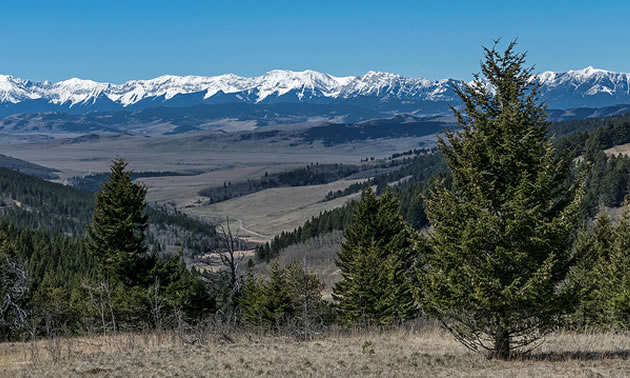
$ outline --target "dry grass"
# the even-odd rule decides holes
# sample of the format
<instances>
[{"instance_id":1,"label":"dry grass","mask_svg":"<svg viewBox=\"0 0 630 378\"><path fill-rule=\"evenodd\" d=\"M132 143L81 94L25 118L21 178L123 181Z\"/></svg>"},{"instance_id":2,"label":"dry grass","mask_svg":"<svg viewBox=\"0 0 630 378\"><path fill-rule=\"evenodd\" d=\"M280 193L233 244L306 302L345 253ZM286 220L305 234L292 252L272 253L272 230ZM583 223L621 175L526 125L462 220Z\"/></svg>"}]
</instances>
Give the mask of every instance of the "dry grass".
<instances>
[{"instance_id":1,"label":"dry grass","mask_svg":"<svg viewBox=\"0 0 630 378\"><path fill-rule=\"evenodd\" d=\"M623 145L618 145L605 150L603 151L606 153L612 155L620 155L618 154L625 155L630 155L630 144L621 144Z\"/></svg>"},{"instance_id":2,"label":"dry grass","mask_svg":"<svg viewBox=\"0 0 630 378\"><path fill-rule=\"evenodd\" d=\"M187 345L167 337L158 342L156 338L136 336L135 342L124 341L132 336L120 336L118 341L96 337L88 340L92 351L66 354L56 361L46 360L30 363L20 359L10 351L24 349L24 346L2 345L4 375L15 377L62 377L85 376L113 377L176 376L198 377L205 376L238 377L248 376L309 377L496 377L574 377L629 376L630 334L585 334L561 333L550 336L547 342L529 357L510 361L488 360L483 356L470 353L439 329L427 328L416 331L364 332L328 335L324 338L305 342L264 336L242 335L230 343L213 341L207 344ZM7 356L15 359L12 364L6 365Z\"/></svg>"},{"instance_id":3,"label":"dry grass","mask_svg":"<svg viewBox=\"0 0 630 378\"><path fill-rule=\"evenodd\" d=\"M341 206L350 200L359 197L359 193L325 202L322 202L327 192L341 190L352 184L364 180L339 180L328 184L294 187L273 188L218 203L183 209L186 213L203 218L220 219L229 216L233 220L232 230L236 231L239 227L239 220L241 220L245 228L263 236L272 237L284 231L291 231L297 227L303 225L305 221L321 212ZM240 230L239 236L250 236L247 231ZM262 240L266 239L254 235L253 240Z\"/></svg>"}]
</instances>

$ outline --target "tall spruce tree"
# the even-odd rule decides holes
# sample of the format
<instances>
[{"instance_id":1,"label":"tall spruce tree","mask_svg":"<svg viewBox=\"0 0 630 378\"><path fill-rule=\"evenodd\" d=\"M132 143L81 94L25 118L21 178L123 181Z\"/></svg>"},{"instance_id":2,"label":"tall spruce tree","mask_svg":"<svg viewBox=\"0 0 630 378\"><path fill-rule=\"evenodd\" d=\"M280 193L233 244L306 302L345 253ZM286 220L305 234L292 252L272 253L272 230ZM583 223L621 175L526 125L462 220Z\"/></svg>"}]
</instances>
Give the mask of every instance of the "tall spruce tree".
<instances>
[{"instance_id":1,"label":"tall spruce tree","mask_svg":"<svg viewBox=\"0 0 630 378\"><path fill-rule=\"evenodd\" d=\"M388 189L379 199L369 187L364 190L361 200L357 204L354 216L354 222L344 233L345 238L336 262L344 278L333 287L333 297L336 302L340 320L344 323L390 324L397 321L402 321L413 317L417 311L411 289L410 274L413 270L414 259L411 250L413 232L400 215L399 204Z\"/></svg>"},{"instance_id":2,"label":"tall spruce tree","mask_svg":"<svg viewBox=\"0 0 630 378\"><path fill-rule=\"evenodd\" d=\"M437 183L427 202L427 215L434 230L429 239L431 252L427 256L427 262L418 275L421 287L419 299L427 310L440 319L447 329L464 345L476 351L489 350L495 358L509 358L512 350L534 343L553 328L569 298L559 290L559 284L565 280L569 269L582 189L582 184L568 185L568 175L572 162L570 157L558 158L548 134L545 107L539 100L537 80L532 76L533 68L524 67L526 54L515 53L515 41L502 53L498 52L496 42L491 49L486 48L481 68L485 81L477 74L473 82L454 89L463 102L463 110L453 109L459 128L438 141L453 179L452 189Z\"/></svg>"},{"instance_id":3,"label":"tall spruce tree","mask_svg":"<svg viewBox=\"0 0 630 378\"><path fill-rule=\"evenodd\" d=\"M128 286L151 284L151 278L149 274L155 263L154 257L148 255L144 240L144 232L147 226L147 218L143 213L147 189L144 185L135 183L131 179L132 171L126 171L127 163L122 158L116 158L110 170L110 178L95 195L95 207L92 226L89 230L89 248L92 254L96 259L100 273L116 281L121 282Z\"/></svg>"}]
</instances>

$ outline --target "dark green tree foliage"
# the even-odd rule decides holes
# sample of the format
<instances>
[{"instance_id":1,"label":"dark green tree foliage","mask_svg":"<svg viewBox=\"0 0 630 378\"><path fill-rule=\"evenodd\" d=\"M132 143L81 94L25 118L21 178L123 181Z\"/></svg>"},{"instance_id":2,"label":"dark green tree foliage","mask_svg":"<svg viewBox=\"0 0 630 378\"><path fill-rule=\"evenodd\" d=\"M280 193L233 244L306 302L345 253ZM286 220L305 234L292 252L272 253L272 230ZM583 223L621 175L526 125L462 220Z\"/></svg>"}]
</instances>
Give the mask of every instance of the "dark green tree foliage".
<instances>
[{"instance_id":1,"label":"dark green tree foliage","mask_svg":"<svg viewBox=\"0 0 630 378\"><path fill-rule=\"evenodd\" d=\"M182 310L190 320L198 320L207 314L214 312L216 309L216 299L209 295L209 290L203 282L196 274L187 269L180 261L182 254L181 252L173 255L165 262L157 265L151 273L154 279L154 286L156 282L162 284L163 294L165 301L164 314L174 313L177 310Z\"/></svg>"},{"instance_id":2,"label":"dark green tree foliage","mask_svg":"<svg viewBox=\"0 0 630 378\"><path fill-rule=\"evenodd\" d=\"M583 204L583 210L586 216L592 217L604 207L618 207L622 205L624 200L630 193L630 157L619 155L609 155L599 149L598 151L584 155L584 163L589 163L589 169L586 178L586 192Z\"/></svg>"},{"instance_id":3,"label":"dark green tree foliage","mask_svg":"<svg viewBox=\"0 0 630 378\"><path fill-rule=\"evenodd\" d=\"M147 226L147 218L143 213L147 188L141 184L133 183L131 179L132 171L125 171L127 164L123 159L116 159L111 167L110 178L97 193L93 218L93 225L89 232L90 238L90 250L95 258L102 273L129 286L147 283L147 272L154 267L155 259L147 254L147 249L144 243L144 232Z\"/></svg>"},{"instance_id":4,"label":"dark green tree foliage","mask_svg":"<svg viewBox=\"0 0 630 378\"><path fill-rule=\"evenodd\" d=\"M464 103L464 111L454 110L460 129L446 133L446 140L440 137L439 144L453 178L453 189L437 184L427 204L427 215L434 228L429 241L432 252L427 257L427 269L420 270L418 278L423 289L419 297L426 309L441 320L460 342L474 350L487 349L498 358L508 358L512 350L532 343L553 329L566 306L568 297L559 292L558 286L567 276L576 226L581 193L581 184L569 189L567 181L571 157L557 159L552 142L547 135L548 124L545 120L545 107L538 101L538 86L531 79L532 68L524 68L525 54L514 53L515 43L511 43L503 54L496 51L496 45L491 49L485 49L485 59L481 67L484 77L493 88L492 93L477 74L473 83L454 89Z\"/></svg>"},{"instance_id":5,"label":"dark green tree foliage","mask_svg":"<svg viewBox=\"0 0 630 378\"><path fill-rule=\"evenodd\" d=\"M579 233L576 243L575 261L569 275L568 290L575 294L574 311L569 317L569 325L574 328L586 328L598 325L603 309L599 299L600 294L598 288L601 278L599 268L611 263L609 254L615 239L615 228L610 217L603 213L596 218L594 225L591 229L584 229Z\"/></svg>"},{"instance_id":6,"label":"dark green tree foliage","mask_svg":"<svg viewBox=\"0 0 630 378\"><path fill-rule=\"evenodd\" d=\"M361 199L356 205L353 224L344 231L344 240L336 262L344 278L333 287L333 294L340 321L347 324L358 323L383 325L408 319L416 313L415 303L412 297L409 278L414 262L411 250L412 231L400 215L399 204L388 189L379 199L370 188L365 188Z\"/></svg>"},{"instance_id":7,"label":"dark green tree foliage","mask_svg":"<svg viewBox=\"0 0 630 378\"><path fill-rule=\"evenodd\" d=\"M262 327L267 329L284 327L290 325L295 326L300 332L306 332L323 323L328 323L331 317L329 307L321 295L322 285L315 275L310 274L296 263L291 264L285 267L280 267L278 263L274 261L267 280L250 276L246 279L243 289L243 295L240 299L239 303L244 321L251 326Z\"/></svg>"},{"instance_id":8,"label":"dark green tree foliage","mask_svg":"<svg viewBox=\"0 0 630 378\"><path fill-rule=\"evenodd\" d=\"M29 326L36 331L37 335L52 336L49 332L52 328L75 332L79 331L82 325L80 321L82 295L80 285L83 279L90 276L94 265L82 241L60 235L52 235L46 232L31 230L5 223L0 223L0 244L5 246L4 252L8 251L12 261L24 268L28 282L28 295L22 299L26 304L25 308L28 314ZM8 338L17 339L26 335L13 331Z\"/></svg>"},{"instance_id":9,"label":"dark green tree foliage","mask_svg":"<svg viewBox=\"0 0 630 378\"><path fill-rule=\"evenodd\" d=\"M3 219L25 227L77 234L82 234L89 221L93 205L93 197L91 193L84 192L62 185L53 183L12 170L0 168L0 213Z\"/></svg>"},{"instance_id":10,"label":"dark green tree foliage","mask_svg":"<svg viewBox=\"0 0 630 378\"><path fill-rule=\"evenodd\" d=\"M577 261L571 272L568 287L571 292L575 294L575 311L570 317L570 326L580 329L586 328L627 329L630 325L630 208L626 204L618 221L615 225L607 215L601 214L597 219L592 229L583 231L580 235L576 247L576 253Z\"/></svg>"}]
</instances>

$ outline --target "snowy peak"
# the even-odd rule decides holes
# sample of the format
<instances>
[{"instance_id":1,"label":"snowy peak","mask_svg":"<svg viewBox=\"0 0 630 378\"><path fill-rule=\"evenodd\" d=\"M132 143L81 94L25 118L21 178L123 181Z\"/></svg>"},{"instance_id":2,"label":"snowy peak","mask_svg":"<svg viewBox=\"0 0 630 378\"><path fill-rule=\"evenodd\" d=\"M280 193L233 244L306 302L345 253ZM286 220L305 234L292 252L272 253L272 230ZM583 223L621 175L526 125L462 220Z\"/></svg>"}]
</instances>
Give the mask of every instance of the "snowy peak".
<instances>
[{"instance_id":1,"label":"snowy peak","mask_svg":"<svg viewBox=\"0 0 630 378\"><path fill-rule=\"evenodd\" d=\"M370 108L378 106L390 113L435 113L458 101L451 84L463 84L460 80L448 79L433 81L421 78L413 78L385 72L370 71L360 76L337 77L329 74L310 70L300 71L274 70L257 77L243 77L232 74L207 77L166 75L146 80L133 80L120 84L112 84L74 78L54 83L48 82L34 82L0 74L0 104L4 105L4 115L20 111L58 111L65 111L79 108L83 111L100 111L107 105L107 110L153 106L186 105L201 103L243 102L252 104L276 102L333 103L359 105ZM536 77L542 85L541 94L551 108L564 108L586 106L607 106L630 102L630 75L590 67L564 72L544 72ZM39 105L30 108L26 105L35 102Z\"/></svg>"},{"instance_id":2,"label":"snowy peak","mask_svg":"<svg viewBox=\"0 0 630 378\"><path fill-rule=\"evenodd\" d=\"M40 97L34 92L29 89L31 82L8 75L0 75L0 103L19 103L19 102L31 99L36 99Z\"/></svg>"},{"instance_id":3,"label":"snowy peak","mask_svg":"<svg viewBox=\"0 0 630 378\"><path fill-rule=\"evenodd\" d=\"M626 103L630 103L630 74L613 72L589 66L580 70L572 70L561 73L548 71L539 75L538 79L542 85L542 97L554 107L558 108L581 107L585 106L594 107L608 106Z\"/></svg>"}]
</instances>

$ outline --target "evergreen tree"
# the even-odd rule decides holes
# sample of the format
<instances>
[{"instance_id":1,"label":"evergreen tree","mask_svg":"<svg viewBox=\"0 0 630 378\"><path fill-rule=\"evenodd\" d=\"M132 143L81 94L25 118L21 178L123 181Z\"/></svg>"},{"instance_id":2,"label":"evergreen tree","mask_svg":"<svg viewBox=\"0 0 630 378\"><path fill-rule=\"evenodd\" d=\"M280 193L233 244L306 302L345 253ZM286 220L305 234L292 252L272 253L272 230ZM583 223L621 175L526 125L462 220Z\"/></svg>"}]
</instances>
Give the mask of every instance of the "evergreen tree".
<instances>
[{"instance_id":1,"label":"evergreen tree","mask_svg":"<svg viewBox=\"0 0 630 378\"><path fill-rule=\"evenodd\" d=\"M580 234L576 248L578 260L570 275L568 287L576 293L575 297L578 303L575 313L570 317L573 327L592 327L609 329L616 328L627 329L630 325L630 208L627 202L617 223L613 225L609 217L603 214L599 216L593 228Z\"/></svg>"},{"instance_id":2,"label":"evergreen tree","mask_svg":"<svg viewBox=\"0 0 630 378\"><path fill-rule=\"evenodd\" d=\"M281 268L277 261L274 261L267 280L256 278L250 274L244 283L243 295L239 300L239 305L244 319L247 324L268 328L277 328L291 323L297 327L302 336L308 336L313 326L317 323L326 322L330 317L327 311L328 307L323 300L321 294L322 284L314 275L310 274L297 264L293 263Z\"/></svg>"},{"instance_id":3,"label":"evergreen tree","mask_svg":"<svg viewBox=\"0 0 630 378\"><path fill-rule=\"evenodd\" d=\"M147 217L143 214L147 189L144 185L135 183L131 179L132 171L126 171L127 164L123 159L119 158L114 161L110 171L110 178L96 194L92 228L89 231L90 241L89 245L91 253L95 258L101 273L128 286L132 286L147 283L150 279L148 273L155 263L155 259L147 254L147 249L144 243L144 232L147 226Z\"/></svg>"},{"instance_id":4,"label":"evergreen tree","mask_svg":"<svg viewBox=\"0 0 630 378\"><path fill-rule=\"evenodd\" d=\"M333 289L333 298L336 302L340 320L345 324L358 323L389 324L396 321L401 321L414 316L416 308L410 289L410 273L413 269L414 260L411 251L412 230L401 217L398 202L387 189L379 199L369 187L364 190L361 200L356 205L353 224L344 232L345 239L335 262L341 271L343 278Z\"/></svg>"},{"instance_id":5,"label":"evergreen tree","mask_svg":"<svg viewBox=\"0 0 630 378\"><path fill-rule=\"evenodd\" d=\"M576 328L585 328L599 325L603 308L601 301L601 292L599 288L601 281L607 274L601 275L601 268L610 265L610 258L609 254L615 241L615 228L610 217L603 213L597 217L592 229L583 229L578 236L575 249L575 262L569 274L569 281L566 289L574 294L574 311L569 317L569 326Z\"/></svg>"},{"instance_id":6,"label":"evergreen tree","mask_svg":"<svg viewBox=\"0 0 630 378\"><path fill-rule=\"evenodd\" d=\"M452 190L438 183L427 201L427 215L434 229L429 241L431 252L427 257L427 264L418 277L424 290L419 291L419 297L426 309L438 317L460 342L474 350L487 349L497 358L508 358L512 350L533 343L554 328L559 316L567 307L568 296L558 290L559 284L565 280L569 269L581 195L581 180L571 188L568 184L568 175L572 162L570 157L558 158L548 133L544 104L539 104L537 83L532 75L533 68L524 68L525 54L516 54L514 41L501 55L495 48L485 50L485 59L481 66L485 81L477 74L473 82L454 89L463 102L464 110L453 109L460 128L439 139L439 145L453 178Z\"/></svg>"},{"instance_id":7,"label":"evergreen tree","mask_svg":"<svg viewBox=\"0 0 630 378\"><path fill-rule=\"evenodd\" d=\"M599 324L609 328L616 328L627 329L630 325L630 206L626 204L615 228L614 233L614 240L608 256L604 256L600 259L600 263L596 265L595 269L597 273L597 287L596 294L597 298L601 304L600 320Z\"/></svg>"}]
</instances>

